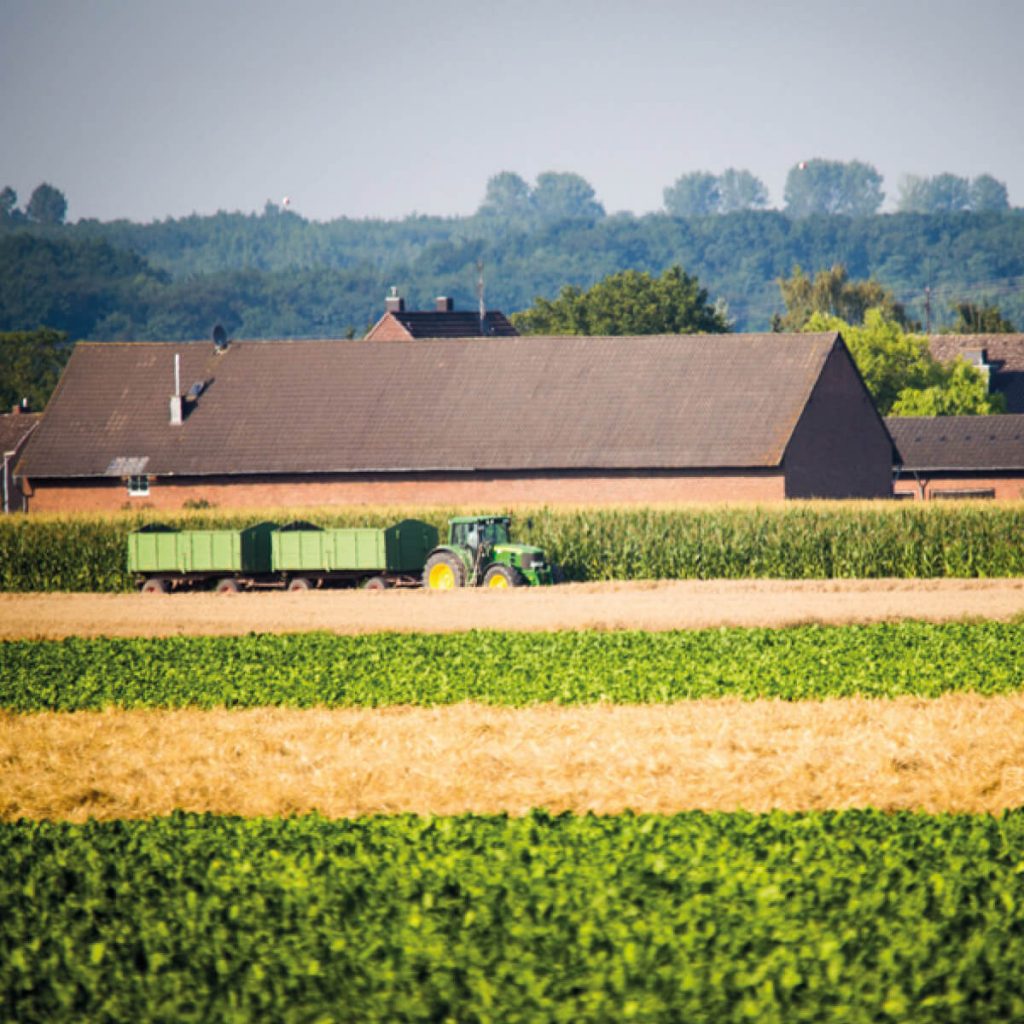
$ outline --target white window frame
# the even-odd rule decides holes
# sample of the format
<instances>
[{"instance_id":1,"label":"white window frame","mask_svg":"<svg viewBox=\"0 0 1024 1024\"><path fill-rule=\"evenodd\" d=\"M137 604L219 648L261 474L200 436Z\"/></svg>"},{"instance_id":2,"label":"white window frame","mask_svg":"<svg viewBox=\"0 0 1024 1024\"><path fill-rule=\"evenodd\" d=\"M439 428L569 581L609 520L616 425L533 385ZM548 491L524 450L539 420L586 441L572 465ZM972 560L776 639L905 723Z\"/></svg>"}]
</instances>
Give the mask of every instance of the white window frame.
<instances>
[{"instance_id":1,"label":"white window frame","mask_svg":"<svg viewBox=\"0 0 1024 1024\"><path fill-rule=\"evenodd\" d=\"M129 476L127 480L127 489L129 497L148 497L150 493L150 488L149 477L144 474Z\"/></svg>"}]
</instances>

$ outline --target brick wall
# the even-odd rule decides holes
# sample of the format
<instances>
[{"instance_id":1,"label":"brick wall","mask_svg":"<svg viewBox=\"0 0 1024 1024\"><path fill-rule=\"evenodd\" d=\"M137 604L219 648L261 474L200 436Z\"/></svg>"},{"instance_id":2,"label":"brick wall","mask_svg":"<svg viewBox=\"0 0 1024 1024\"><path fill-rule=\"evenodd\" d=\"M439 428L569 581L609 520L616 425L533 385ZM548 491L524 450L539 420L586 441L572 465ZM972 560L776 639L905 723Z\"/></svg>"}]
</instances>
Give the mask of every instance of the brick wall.
<instances>
[{"instance_id":1,"label":"brick wall","mask_svg":"<svg viewBox=\"0 0 1024 1024\"><path fill-rule=\"evenodd\" d=\"M411 336L407 329L391 314L387 312L365 336L365 340L384 341L405 341L410 340Z\"/></svg>"},{"instance_id":2,"label":"brick wall","mask_svg":"<svg viewBox=\"0 0 1024 1024\"><path fill-rule=\"evenodd\" d=\"M846 349L840 346L832 350L799 420L785 454L786 496L793 498L863 498L888 497L891 493L893 455L891 439Z\"/></svg>"},{"instance_id":3,"label":"brick wall","mask_svg":"<svg viewBox=\"0 0 1024 1024\"><path fill-rule=\"evenodd\" d=\"M924 485L925 499L932 499L936 492L955 490L995 490L995 500L1024 500L1024 471L997 476L989 475L972 476L964 473L931 474L919 473L920 483ZM921 488L911 475L901 476L894 486L894 493L898 495L907 494L919 499L921 495Z\"/></svg>"},{"instance_id":4,"label":"brick wall","mask_svg":"<svg viewBox=\"0 0 1024 1024\"><path fill-rule=\"evenodd\" d=\"M302 478L248 478L209 480L180 478L152 481L148 497L130 497L122 481L40 481L32 485L29 512L108 511L125 508L178 510L188 501L203 500L218 508L258 508L345 505L489 505L498 508L519 504L578 505L605 505L686 502L770 502L784 500L784 477L779 470L679 472L672 471L551 474L412 474L381 477L343 476L313 480Z\"/></svg>"}]
</instances>

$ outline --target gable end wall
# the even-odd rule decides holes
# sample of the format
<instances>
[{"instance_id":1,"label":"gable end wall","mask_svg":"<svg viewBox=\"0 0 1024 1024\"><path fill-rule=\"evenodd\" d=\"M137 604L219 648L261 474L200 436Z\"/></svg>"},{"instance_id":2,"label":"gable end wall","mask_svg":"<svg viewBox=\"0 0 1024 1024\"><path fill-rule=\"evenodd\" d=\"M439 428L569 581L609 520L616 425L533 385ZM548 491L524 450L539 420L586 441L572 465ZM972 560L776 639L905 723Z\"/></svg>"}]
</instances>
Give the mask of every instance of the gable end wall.
<instances>
[{"instance_id":1,"label":"gable end wall","mask_svg":"<svg viewBox=\"0 0 1024 1024\"><path fill-rule=\"evenodd\" d=\"M870 498L891 496L893 456L891 440L845 346L838 343L830 353L787 447L784 462L786 498Z\"/></svg>"},{"instance_id":2,"label":"gable end wall","mask_svg":"<svg viewBox=\"0 0 1024 1024\"><path fill-rule=\"evenodd\" d=\"M412 335L399 320L388 312L378 322L365 337L364 340L383 341L407 341L412 339Z\"/></svg>"}]
</instances>

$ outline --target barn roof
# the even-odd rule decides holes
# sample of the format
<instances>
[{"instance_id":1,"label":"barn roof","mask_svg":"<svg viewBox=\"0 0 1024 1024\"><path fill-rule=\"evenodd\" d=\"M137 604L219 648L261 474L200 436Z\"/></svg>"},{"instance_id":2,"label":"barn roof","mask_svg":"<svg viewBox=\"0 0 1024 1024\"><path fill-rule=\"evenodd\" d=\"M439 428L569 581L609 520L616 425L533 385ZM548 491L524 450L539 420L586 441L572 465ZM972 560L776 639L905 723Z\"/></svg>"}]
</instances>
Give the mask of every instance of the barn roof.
<instances>
[{"instance_id":1,"label":"barn roof","mask_svg":"<svg viewBox=\"0 0 1024 1024\"><path fill-rule=\"evenodd\" d=\"M235 341L222 353L207 343L81 343L76 346L41 424L30 439L17 471L28 478L151 475L287 474L386 471L777 467L829 354L844 343L831 334L607 337L524 337L379 343L368 341ZM175 355L180 355L182 392L201 386L179 426L169 422Z\"/></svg>"},{"instance_id":2,"label":"barn roof","mask_svg":"<svg viewBox=\"0 0 1024 1024\"><path fill-rule=\"evenodd\" d=\"M893 417L886 418L886 424L902 459L903 468L909 471L990 471L1024 470L1024 415L997 415L993 416Z\"/></svg>"},{"instance_id":3,"label":"barn roof","mask_svg":"<svg viewBox=\"0 0 1024 1024\"><path fill-rule=\"evenodd\" d=\"M1024 414L1024 333L962 335L958 334L933 335L928 338L929 348L933 356L941 361L946 362L960 356L977 365L984 363L989 366L991 390L1005 395L1008 413Z\"/></svg>"},{"instance_id":4,"label":"barn roof","mask_svg":"<svg viewBox=\"0 0 1024 1024\"><path fill-rule=\"evenodd\" d=\"M41 417L40 413L9 413L0 415L0 454L12 452L18 448L28 434L35 428Z\"/></svg>"}]
</instances>

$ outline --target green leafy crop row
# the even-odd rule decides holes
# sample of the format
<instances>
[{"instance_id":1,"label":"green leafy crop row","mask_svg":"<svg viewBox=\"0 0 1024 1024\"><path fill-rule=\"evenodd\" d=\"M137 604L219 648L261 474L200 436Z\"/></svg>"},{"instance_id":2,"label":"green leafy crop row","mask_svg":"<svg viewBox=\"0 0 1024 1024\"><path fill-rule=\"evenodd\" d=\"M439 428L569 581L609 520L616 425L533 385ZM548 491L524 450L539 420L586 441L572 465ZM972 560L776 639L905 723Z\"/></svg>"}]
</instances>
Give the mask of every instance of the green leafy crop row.
<instances>
[{"instance_id":1,"label":"green leafy crop row","mask_svg":"<svg viewBox=\"0 0 1024 1024\"><path fill-rule=\"evenodd\" d=\"M994 622L939 624L904 622L863 626L809 626L786 629L719 629L662 633L606 632L334 635L323 633L151 639L72 638L60 641L11 641L0 643L0 707L19 711L158 706L364 706L449 704L465 700L516 706L542 702L569 704L596 702L644 703L717 696L769 697L793 700L846 696L934 695L967 690L990 694L1024 690L1024 632L1019 624Z\"/></svg>"},{"instance_id":2,"label":"green leafy crop row","mask_svg":"<svg viewBox=\"0 0 1024 1024\"><path fill-rule=\"evenodd\" d=\"M543 546L574 580L661 578L727 578L986 577L1024 575L1024 505L926 505L897 503L855 504L808 503L769 507L646 509L535 510L516 518L515 527L522 538ZM136 516L104 518L3 517L0 521L0 591L119 591L132 587L125 567L127 533L146 521ZM429 520L443 530L449 509L341 510L300 514L321 525L386 525L407 514ZM182 528L236 528L254 523L254 517L214 511L162 518ZM283 522L297 514L284 510L262 516Z\"/></svg>"},{"instance_id":3,"label":"green leafy crop row","mask_svg":"<svg viewBox=\"0 0 1024 1024\"><path fill-rule=\"evenodd\" d=\"M483 1022L685 1021L690 1022L984 1022L1024 1020L1024 810L998 818L850 811L791 815L563 816L424 818L401 816L333 822L314 817L246 820L177 814L165 819L73 825L24 822L0 824L0 1018L13 1021L80 1021Z\"/></svg>"}]
</instances>

